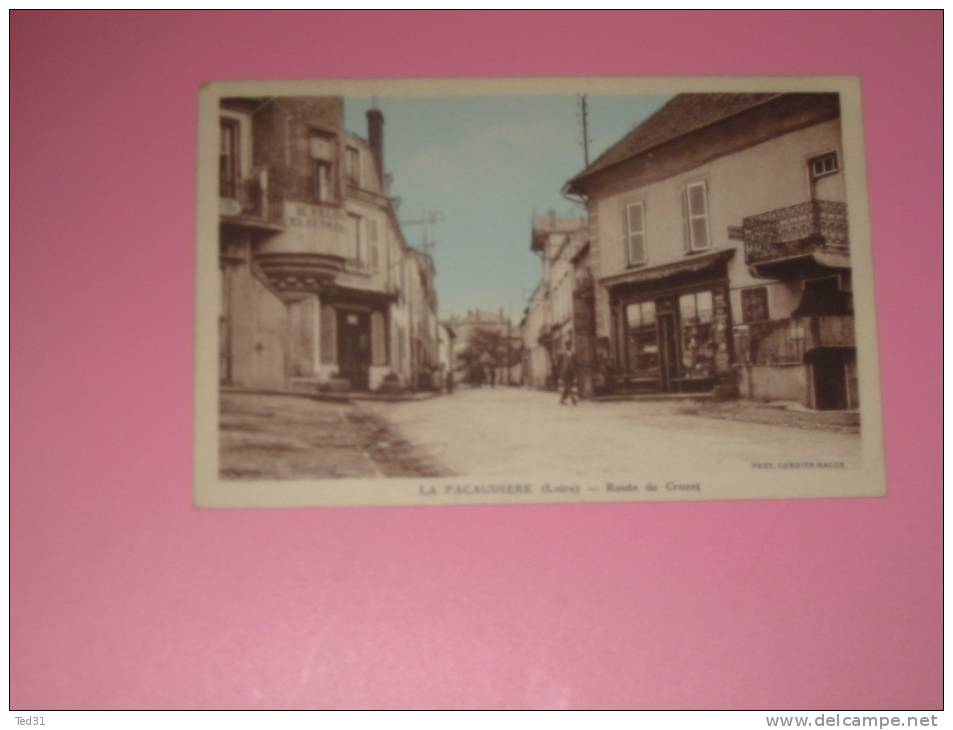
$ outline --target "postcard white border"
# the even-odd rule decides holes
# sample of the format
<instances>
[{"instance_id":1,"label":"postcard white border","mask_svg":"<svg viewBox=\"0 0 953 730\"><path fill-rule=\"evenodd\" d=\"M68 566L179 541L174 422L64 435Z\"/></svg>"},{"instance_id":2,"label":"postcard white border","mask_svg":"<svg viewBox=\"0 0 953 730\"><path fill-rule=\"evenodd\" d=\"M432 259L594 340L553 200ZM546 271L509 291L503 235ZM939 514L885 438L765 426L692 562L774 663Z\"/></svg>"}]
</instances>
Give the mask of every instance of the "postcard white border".
<instances>
[{"instance_id":1,"label":"postcard white border","mask_svg":"<svg viewBox=\"0 0 953 730\"><path fill-rule=\"evenodd\" d=\"M886 495L884 447L871 240L860 80L856 77L721 77L453 79L369 79L301 81L224 81L205 84L199 92L195 366L194 502L197 507L302 507L597 502L726 500L749 499L874 497ZM566 478L557 473L515 474L507 479L480 476L398 479L387 478L284 481L221 480L219 476L218 291L218 234L217 147L219 98L230 96L332 95L349 96L469 96L491 94L549 95L560 94L671 94L689 92L839 92L851 257L861 421L861 466L836 470L726 470L714 464L711 474L684 474L674 465L670 474L642 473L636 464L630 474L618 475L616 481L702 482L702 491L610 492L600 488L591 492L583 479L578 494L541 494L538 486ZM483 484L536 485L532 493L461 494L451 487ZM612 475L599 475L590 486L603 485ZM435 486L436 495L424 496L426 486Z\"/></svg>"}]
</instances>

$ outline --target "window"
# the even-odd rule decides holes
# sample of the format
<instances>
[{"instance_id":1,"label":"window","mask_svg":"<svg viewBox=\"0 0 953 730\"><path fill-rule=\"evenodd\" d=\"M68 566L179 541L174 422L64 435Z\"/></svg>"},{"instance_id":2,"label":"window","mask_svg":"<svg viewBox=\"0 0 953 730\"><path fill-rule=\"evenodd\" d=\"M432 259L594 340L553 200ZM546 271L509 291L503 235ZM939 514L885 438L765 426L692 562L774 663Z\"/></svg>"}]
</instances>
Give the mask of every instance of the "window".
<instances>
[{"instance_id":1,"label":"window","mask_svg":"<svg viewBox=\"0 0 953 730\"><path fill-rule=\"evenodd\" d=\"M220 118L220 196L224 198L237 198L238 184L240 173L240 130L238 120L234 119Z\"/></svg>"},{"instance_id":2,"label":"window","mask_svg":"<svg viewBox=\"0 0 953 730\"><path fill-rule=\"evenodd\" d=\"M810 159L808 163L812 180L839 172L838 157L835 151Z\"/></svg>"},{"instance_id":3,"label":"window","mask_svg":"<svg viewBox=\"0 0 953 730\"><path fill-rule=\"evenodd\" d=\"M713 297L711 291L700 291L679 296L679 311L681 322L682 342L682 364L685 376L691 378L706 378L715 375L715 356L718 348L714 338L713 317Z\"/></svg>"},{"instance_id":4,"label":"window","mask_svg":"<svg viewBox=\"0 0 953 730\"><path fill-rule=\"evenodd\" d=\"M313 132L310 139L310 149L313 167L313 191L314 199L318 202L332 202L335 198L334 192L335 166L337 159L337 142L334 135L321 132Z\"/></svg>"},{"instance_id":5,"label":"window","mask_svg":"<svg viewBox=\"0 0 953 730\"><path fill-rule=\"evenodd\" d=\"M634 265L645 263L645 223L644 204L639 202L626 205L624 215L624 234L628 265Z\"/></svg>"},{"instance_id":6,"label":"window","mask_svg":"<svg viewBox=\"0 0 953 730\"><path fill-rule=\"evenodd\" d=\"M656 331L656 318L655 303L651 301L628 304L625 309L625 316L627 328L626 342L627 346L629 370L638 377L657 377L659 365L658 345Z\"/></svg>"},{"instance_id":7,"label":"window","mask_svg":"<svg viewBox=\"0 0 953 730\"><path fill-rule=\"evenodd\" d=\"M346 149L345 168L348 183L358 186L360 185L360 159L359 150L349 145Z\"/></svg>"},{"instance_id":8,"label":"window","mask_svg":"<svg viewBox=\"0 0 953 730\"><path fill-rule=\"evenodd\" d=\"M688 323L711 323L713 314L712 295L710 290L682 295L679 299L679 308L681 317L683 324Z\"/></svg>"},{"instance_id":9,"label":"window","mask_svg":"<svg viewBox=\"0 0 953 730\"><path fill-rule=\"evenodd\" d=\"M689 183L682 191L682 213L684 246L686 253L710 249L707 192L706 182Z\"/></svg>"},{"instance_id":10,"label":"window","mask_svg":"<svg viewBox=\"0 0 953 730\"><path fill-rule=\"evenodd\" d=\"M746 324L754 322L767 321L769 317L767 291L766 287L756 287L741 290L741 298L742 322Z\"/></svg>"},{"instance_id":11,"label":"window","mask_svg":"<svg viewBox=\"0 0 953 730\"><path fill-rule=\"evenodd\" d=\"M366 265L366 242L364 236L365 221L359 216L353 215L349 215L352 232L352 238L354 242L354 261L360 266Z\"/></svg>"},{"instance_id":12,"label":"window","mask_svg":"<svg viewBox=\"0 0 953 730\"><path fill-rule=\"evenodd\" d=\"M626 318L629 329L638 329L644 327L654 327L655 323L655 305L653 301L648 301L644 302L627 304L626 308Z\"/></svg>"},{"instance_id":13,"label":"window","mask_svg":"<svg viewBox=\"0 0 953 730\"><path fill-rule=\"evenodd\" d=\"M372 270L377 271L380 266L380 261L378 239L378 220L369 217L366 221L369 255L369 262Z\"/></svg>"}]
</instances>

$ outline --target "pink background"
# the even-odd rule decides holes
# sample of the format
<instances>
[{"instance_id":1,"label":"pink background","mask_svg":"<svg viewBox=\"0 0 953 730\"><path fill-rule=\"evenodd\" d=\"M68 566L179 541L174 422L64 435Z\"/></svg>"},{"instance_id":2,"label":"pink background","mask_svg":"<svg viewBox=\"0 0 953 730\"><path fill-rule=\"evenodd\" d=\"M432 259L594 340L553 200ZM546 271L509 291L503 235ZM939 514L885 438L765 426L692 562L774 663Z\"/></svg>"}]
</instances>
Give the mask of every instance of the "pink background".
<instances>
[{"instance_id":1,"label":"pink background","mask_svg":"<svg viewBox=\"0 0 953 730\"><path fill-rule=\"evenodd\" d=\"M941 17L939 13L329 13L12 13L12 268L11 701L14 708L531 707L713 708L938 708L941 704ZM890 495L882 499L715 503L199 512L191 507L193 315L197 88L208 79L422 76L858 74L863 81Z\"/></svg>"}]
</instances>

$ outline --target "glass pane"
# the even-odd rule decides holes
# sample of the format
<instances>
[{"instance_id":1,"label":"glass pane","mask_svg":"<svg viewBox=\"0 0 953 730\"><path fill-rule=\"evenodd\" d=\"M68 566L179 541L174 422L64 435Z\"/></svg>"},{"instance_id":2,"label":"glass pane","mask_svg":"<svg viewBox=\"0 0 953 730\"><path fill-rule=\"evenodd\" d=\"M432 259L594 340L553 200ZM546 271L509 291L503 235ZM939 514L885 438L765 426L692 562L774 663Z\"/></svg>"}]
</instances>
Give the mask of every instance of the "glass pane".
<instances>
[{"instance_id":1,"label":"glass pane","mask_svg":"<svg viewBox=\"0 0 953 730\"><path fill-rule=\"evenodd\" d=\"M654 328L646 328L639 330L631 330L627 336L628 366L629 371L639 377L656 377L658 373L658 346L656 338L656 332Z\"/></svg>"},{"instance_id":2,"label":"glass pane","mask_svg":"<svg viewBox=\"0 0 953 730\"><path fill-rule=\"evenodd\" d=\"M695 294L686 294L679 297L679 307L682 323L688 323L696 321L697 317Z\"/></svg>"},{"instance_id":3,"label":"glass pane","mask_svg":"<svg viewBox=\"0 0 953 730\"><path fill-rule=\"evenodd\" d=\"M711 323L713 315L713 304L711 291L704 291L696 294L695 298L696 302L698 320L703 323Z\"/></svg>"},{"instance_id":4,"label":"glass pane","mask_svg":"<svg viewBox=\"0 0 953 730\"><path fill-rule=\"evenodd\" d=\"M656 317L655 306L654 301L642 302L642 317L643 325L647 326L650 325L654 325Z\"/></svg>"},{"instance_id":5,"label":"glass pane","mask_svg":"<svg viewBox=\"0 0 953 730\"><path fill-rule=\"evenodd\" d=\"M641 319L640 306L639 304L630 304L626 306L626 319L628 327L634 329L640 327L642 323Z\"/></svg>"},{"instance_id":6,"label":"glass pane","mask_svg":"<svg viewBox=\"0 0 953 730\"><path fill-rule=\"evenodd\" d=\"M692 248L696 250L708 248L709 244L708 240L707 223L707 218L693 218L691 222L692 240Z\"/></svg>"},{"instance_id":7,"label":"glass pane","mask_svg":"<svg viewBox=\"0 0 953 730\"><path fill-rule=\"evenodd\" d=\"M696 324L682 323L682 364L685 376L691 378L703 378L710 377L715 374L715 357L717 346L713 336L713 328L711 324L700 323Z\"/></svg>"}]
</instances>

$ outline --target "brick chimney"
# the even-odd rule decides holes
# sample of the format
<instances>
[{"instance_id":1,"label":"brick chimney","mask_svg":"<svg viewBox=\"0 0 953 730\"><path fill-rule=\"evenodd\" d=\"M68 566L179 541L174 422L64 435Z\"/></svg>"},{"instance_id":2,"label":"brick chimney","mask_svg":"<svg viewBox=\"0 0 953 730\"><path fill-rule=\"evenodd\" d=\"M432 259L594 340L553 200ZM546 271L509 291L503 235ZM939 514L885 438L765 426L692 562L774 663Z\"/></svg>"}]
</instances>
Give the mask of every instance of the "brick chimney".
<instances>
[{"instance_id":1,"label":"brick chimney","mask_svg":"<svg viewBox=\"0 0 953 730\"><path fill-rule=\"evenodd\" d=\"M383 136L384 118L382 112L375 107L367 111L368 139L370 147L376 163L381 180L381 184L383 187L385 172L384 168L383 147Z\"/></svg>"}]
</instances>

